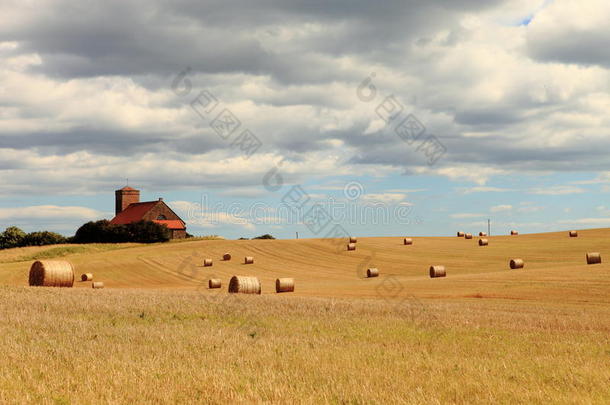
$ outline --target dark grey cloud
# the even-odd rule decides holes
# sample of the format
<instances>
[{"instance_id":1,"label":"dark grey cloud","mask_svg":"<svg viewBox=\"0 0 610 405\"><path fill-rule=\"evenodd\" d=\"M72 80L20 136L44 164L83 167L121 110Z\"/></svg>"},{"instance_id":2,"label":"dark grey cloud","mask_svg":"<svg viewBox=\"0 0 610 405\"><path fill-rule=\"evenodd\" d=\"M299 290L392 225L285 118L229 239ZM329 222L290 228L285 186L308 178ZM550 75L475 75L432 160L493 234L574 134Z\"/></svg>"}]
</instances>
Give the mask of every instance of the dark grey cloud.
<instances>
[{"instance_id":1,"label":"dark grey cloud","mask_svg":"<svg viewBox=\"0 0 610 405\"><path fill-rule=\"evenodd\" d=\"M530 39L528 46L529 55L533 58L542 61L575 64L588 66L593 65L598 65L610 68L610 47L608 46L609 40L610 30L603 32L569 32L565 31L543 37L538 37Z\"/></svg>"},{"instance_id":2,"label":"dark grey cloud","mask_svg":"<svg viewBox=\"0 0 610 405\"><path fill-rule=\"evenodd\" d=\"M385 2L355 1L222 1L143 1L76 2L65 0L56 3L54 7L31 15L24 24L1 33L7 40L19 41L21 52L37 52L43 59L36 71L65 78L116 75L172 74L190 65L195 71L211 73L243 72L255 74L268 74L282 83L323 82L345 79L349 72L343 71L331 60L320 56L355 55L383 62L406 53L409 43L441 29L455 28L458 17L463 13L493 6L501 1L468 0L427 2L394 0ZM306 35L297 34L291 39L282 38L282 30L298 27L307 32L307 24L317 24L318 28L309 30Z\"/></svg>"},{"instance_id":3,"label":"dark grey cloud","mask_svg":"<svg viewBox=\"0 0 610 405\"><path fill-rule=\"evenodd\" d=\"M463 23L466 14L482 15L483 10L501 5L505 0L411 1L258 1L139 1L75 2L65 0L42 6L35 12L23 11L23 19L18 26L0 27L2 40L18 42L18 48L0 52L0 59L35 53L41 60L22 69L33 78L49 78L51 83L40 91L58 91L57 98L34 100L33 93L15 94L13 99L0 92L0 105L18 111L0 131L0 148L34 152L43 157L86 151L92 155L128 159L149 153L151 161L191 162L200 158L221 159L239 156L239 151L223 140L187 106L200 89L206 88L233 109L245 127L251 130L264 142L260 152L283 156L293 162L315 164L311 156L325 153L342 158L340 164L392 166L410 174L427 165L425 154L404 142L389 128L369 134L375 106L388 94L395 94L447 148L447 153L435 168L475 165L521 170L595 170L607 164L607 122L588 117L587 92L570 83L564 86L558 73L554 90L528 79L529 69L537 60L606 65L608 51L600 45L605 37L589 33L570 37L558 27L547 36L532 32L525 49L513 43L504 45L505 33L486 32L493 39L486 43L480 30ZM251 187L261 173L230 176L179 175L168 169L163 176L138 174L144 184L161 189L179 183L184 187ZM379 99L366 105L356 98L356 86L375 68ZM105 115L95 118L94 82L109 98L111 107L123 102L132 108L113 120L114 108L104 108ZM194 91L181 98L170 89L173 78L188 65ZM58 118L67 130L34 130L18 127L17 121L59 123ZM63 98L91 97L81 112L74 101L62 111ZM67 83L87 85L83 95L60 88ZM118 93L131 91L130 79L136 84L134 94L113 98L113 83L117 83ZM110 173L97 181L115 182L116 174ZM0 164L0 170L14 169L17 162ZM153 108L162 117L151 124Z\"/></svg>"}]
</instances>

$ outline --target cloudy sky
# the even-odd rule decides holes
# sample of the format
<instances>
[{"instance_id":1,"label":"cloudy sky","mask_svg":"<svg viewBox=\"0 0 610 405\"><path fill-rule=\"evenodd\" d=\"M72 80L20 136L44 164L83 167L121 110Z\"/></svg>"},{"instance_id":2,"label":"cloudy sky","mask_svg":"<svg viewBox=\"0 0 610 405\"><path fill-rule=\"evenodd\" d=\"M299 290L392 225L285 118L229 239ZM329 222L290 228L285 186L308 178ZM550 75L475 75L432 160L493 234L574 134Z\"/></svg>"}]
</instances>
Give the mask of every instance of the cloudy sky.
<instances>
[{"instance_id":1,"label":"cloudy sky","mask_svg":"<svg viewBox=\"0 0 610 405\"><path fill-rule=\"evenodd\" d=\"M230 238L270 233L282 237L324 236L335 224L355 235L449 235L460 229L475 232L486 229L488 217L492 222L492 233L505 233L513 228L529 232L610 226L610 2L603 0L391 0L380 2L361 0L210 0L54 1L2 0L0 8L0 228L15 224L28 231L47 229L70 235L85 221L113 217L114 191L128 183L142 190L143 200L161 197L185 218L192 234L219 234Z\"/></svg>"}]
</instances>

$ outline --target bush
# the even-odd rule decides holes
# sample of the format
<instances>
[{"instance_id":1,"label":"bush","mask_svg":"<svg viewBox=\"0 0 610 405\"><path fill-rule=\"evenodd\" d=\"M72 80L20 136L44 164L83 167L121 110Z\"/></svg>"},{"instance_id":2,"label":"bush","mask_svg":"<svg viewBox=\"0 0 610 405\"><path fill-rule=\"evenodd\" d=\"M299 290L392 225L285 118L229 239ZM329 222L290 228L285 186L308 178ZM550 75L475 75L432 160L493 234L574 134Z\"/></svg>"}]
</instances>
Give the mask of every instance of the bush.
<instances>
[{"instance_id":1,"label":"bush","mask_svg":"<svg viewBox=\"0 0 610 405\"><path fill-rule=\"evenodd\" d=\"M89 222L81 226L77 231L73 239L73 243L116 243L133 242L146 243L165 242L169 240L171 236L170 230L165 225L161 225L150 221L141 221L125 225L111 224L107 219L94 222Z\"/></svg>"},{"instance_id":2,"label":"bush","mask_svg":"<svg viewBox=\"0 0 610 405\"><path fill-rule=\"evenodd\" d=\"M276 239L276 238L269 234L265 234L254 238L252 239Z\"/></svg>"},{"instance_id":3,"label":"bush","mask_svg":"<svg viewBox=\"0 0 610 405\"><path fill-rule=\"evenodd\" d=\"M46 231L42 231L38 232L33 232L26 235L24 239L23 246L38 246L59 244L66 243L66 238L63 236L57 233Z\"/></svg>"},{"instance_id":4,"label":"bush","mask_svg":"<svg viewBox=\"0 0 610 405\"><path fill-rule=\"evenodd\" d=\"M164 242L168 241L171 236L170 230L165 225L161 225L151 221L146 221L142 220L142 221L137 222L126 225L128 232L130 235L131 242L147 243Z\"/></svg>"}]
</instances>

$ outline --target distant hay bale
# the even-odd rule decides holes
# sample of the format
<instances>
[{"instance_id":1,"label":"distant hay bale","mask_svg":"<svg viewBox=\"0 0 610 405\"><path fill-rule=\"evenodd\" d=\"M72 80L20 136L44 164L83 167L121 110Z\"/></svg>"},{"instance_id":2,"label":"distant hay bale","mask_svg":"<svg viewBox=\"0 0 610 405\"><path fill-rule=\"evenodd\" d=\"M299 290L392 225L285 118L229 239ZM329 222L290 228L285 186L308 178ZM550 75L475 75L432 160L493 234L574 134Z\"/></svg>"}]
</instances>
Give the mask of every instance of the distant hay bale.
<instances>
[{"instance_id":1,"label":"distant hay bale","mask_svg":"<svg viewBox=\"0 0 610 405\"><path fill-rule=\"evenodd\" d=\"M597 252L590 252L592 253L587 253L586 256L587 264L591 265L592 264L601 264L602 262L601 254Z\"/></svg>"},{"instance_id":2,"label":"distant hay bale","mask_svg":"<svg viewBox=\"0 0 610 405\"><path fill-rule=\"evenodd\" d=\"M261 294L261 285L259 280L257 277L237 276L233 276L230 280L228 291L230 293L256 294Z\"/></svg>"},{"instance_id":3,"label":"distant hay bale","mask_svg":"<svg viewBox=\"0 0 610 405\"><path fill-rule=\"evenodd\" d=\"M511 259L510 264L510 268L513 269L519 269L524 268L524 260L520 259Z\"/></svg>"},{"instance_id":4,"label":"distant hay bale","mask_svg":"<svg viewBox=\"0 0 610 405\"><path fill-rule=\"evenodd\" d=\"M473 235L470 233L466 233L464 237L466 238L464 239L473 239Z\"/></svg>"},{"instance_id":5,"label":"distant hay bale","mask_svg":"<svg viewBox=\"0 0 610 405\"><path fill-rule=\"evenodd\" d=\"M204 259L204 267L209 267L213 265L213 260L211 259Z\"/></svg>"},{"instance_id":6,"label":"distant hay bale","mask_svg":"<svg viewBox=\"0 0 610 405\"><path fill-rule=\"evenodd\" d=\"M480 239L478 243L479 243L479 246L488 246L488 239Z\"/></svg>"},{"instance_id":7,"label":"distant hay bale","mask_svg":"<svg viewBox=\"0 0 610 405\"><path fill-rule=\"evenodd\" d=\"M59 287L73 287L74 279L74 271L72 265L66 261L59 261L43 260L41 261L37 261L32 264L29 274L29 285L32 286Z\"/></svg>"},{"instance_id":8,"label":"distant hay bale","mask_svg":"<svg viewBox=\"0 0 610 405\"><path fill-rule=\"evenodd\" d=\"M85 273L81 275L81 281L83 282L88 281L92 281L93 279L93 274L91 273Z\"/></svg>"},{"instance_id":9,"label":"distant hay bale","mask_svg":"<svg viewBox=\"0 0 610 405\"><path fill-rule=\"evenodd\" d=\"M222 284L221 279L210 279L208 283L208 285L209 289L213 289L220 288Z\"/></svg>"},{"instance_id":10,"label":"distant hay bale","mask_svg":"<svg viewBox=\"0 0 610 405\"><path fill-rule=\"evenodd\" d=\"M576 231L570 231L569 234L570 237L578 237L578 232Z\"/></svg>"},{"instance_id":11,"label":"distant hay bale","mask_svg":"<svg viewBox=\"0 0 610 405\"><path fill-rule=\"evenodd\" d=\"M515 230L511 230L511 236L514 236L519 235L519 232Z\"/></svg>"},{"instance_id":12,"label":"distant hay bale","mask_svg":"<svg viewBox=\"0 0 610 405\"><path fill-rule=\"evenodd\" d=\"M436 266L431 266L429 270L429 274L431 278L446 277L446 273L445 266L439 265L434 265Z\"/></svg>"},{"instance_id":13,"label":"distant hay bale","mask_svg":"<svg viewBox=\"0 0 610 405\"><path fill-rule=\"evenodd\" d=\"M367 278L377 277L379 276L379 272L378 268L368 268L367 271Z\"/></svg>"},{"instance_id":14,"label":"distant hay bale","mask_svg":"<svg viewBox=\"0 0 610 405\"><path fill-rule=\"evenodd\" d=\"M350 237L349 239L349 243L357 243L357 238L355 237Z\"/></svg>"},{"instance_id":15,"label":"distant hay bale","mask_svg":"<svg viewBox=\"0 0 610 405\"><path fill-rule=\"evenodd\" d=\"M406 245L412 245L413 243L413 242L412 238L404 238L403 242L405 246Z\"/></svg>"},{"instance_id":16,"label":"distant hay bale","mask_svg":"<svg viewBox=\"0 0 610 405\"><path fill-rule=\"evenodd\" d=\"M355 243L349 243L347 246L347 250L350 251L354 251L356 250L356 246Z\"/></svg>"},{"instance_id":17,"label":"distant hay bale","mask_svg":"<svg viewBox=\"0 0 610 405\"><path fill-rule=\"evenodd\" d=\"M223 260L226 261L230 261L232 257L230 253L225 253L223 256Z\"/></svg>"},{"instance_id":18,"label":"distant hay bale","mask_svg":"<svg viewBox=\"0 0 610 405\"><path fill-rule=\"evenodd\" d=\"M458 231L457 233L457 237L464 237L465 235L465 233L461 231Z\"/></svg>"},{"instance_id":19,"label":"distant hay bale","mask_svg":"<svg viewBox=\"0 0 610 405\"><path fill-rule=\"evenodd\" d=\"M100 289L104 288L104 283L102 282L97 281L92 283L92 288L95 289Z\"/></svg>"},{"instance_id":20,"label":"distant hay bale","mask_svg":"<svg viewBox=\"0 0 610 405\"><path fill-rule=\"evenodd\" d=\"M254 258L251 256L246 256L244 259L244 264L253 264L254 262Z\"/></svg>"},{"instance_id":21,"label":"distant hay bale","mask_svg":"<svg viewBox=\"0 0 610 405\"><path fill-rule=\"evenodd\" d=\"M488 236L486 232L479 232L479 236L482 237L484 237Z\"/></svg>"},{"instance_id":22,"label":"distant hay bale","mask_svg":"<svg viewBox=\"0 0 610 405\"><path fill-rule=\"evenodd\" d=\"M276 280L276 293L290 292L294 292L295 284L294 278L279 278L277 279Z\"/></svg>"}]
</instances>

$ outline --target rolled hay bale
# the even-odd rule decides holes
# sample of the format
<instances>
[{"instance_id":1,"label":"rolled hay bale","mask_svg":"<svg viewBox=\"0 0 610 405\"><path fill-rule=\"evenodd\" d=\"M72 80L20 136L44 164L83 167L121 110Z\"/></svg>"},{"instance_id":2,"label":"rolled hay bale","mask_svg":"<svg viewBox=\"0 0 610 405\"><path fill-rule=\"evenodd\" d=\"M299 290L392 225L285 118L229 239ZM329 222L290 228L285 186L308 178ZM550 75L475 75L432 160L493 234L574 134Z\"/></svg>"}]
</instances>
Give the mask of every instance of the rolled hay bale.
<instances>
[{"instance_id":1,"label":"rolled hay bale","mask_svg":"<svg viewBox=\"0 0 610 405\"><path fill-rule=\"evenodd\" d=\"M576 231L569 231L569 237L578 237L578 232Z\"/></svg>"},{"instance_id":2,"label":"rolled hay bale","mask_svg":"<svg viewBox=\"0 0 610 405\"><path fill-rule=\"evenodd\" d=\"M379 276L379 272L378 268L368 268L367 271L367 278L377 277Z\"/></svg>"},{"instance_id":3,"label":"rolled hay bale","mask_svg":"<svg viewBox=\"0 0 610 405\"><path fill-rule=\"evenodd\" d=\"M257 277L239 276L233 276L230 280L228 291L230 293L256 294L261 294L261 285L259 280Z\"/></svg>"},{"instance_id":4,"label":"rolled hay bale","mask_svg":"<svg viewBox=\"0 0 610 405\"><path fill-rule=\"evenodd\" d=\"M464 239L473 239L473 235L470 233L466 233L464 237L466 238Z\"/></svg>"},{"instance_id":5,"label":"rolled hay bale","mask_svg":"<svg viewBox=\"0 0 610 405\"><path fill-rule=\"evenodd\" d=\"M356 246L355 243L349 243L347 246L347 250L350 251L354 251L356 250Z\"/></svg>"},{"instance_id":6,"label":"rolled hay bale","mask_svg":"<svg viewBox=\"0 0 610 405\"><path fill-rule=\"evenodd\" d=\"M484 237L488 236L486 232L479 232L479 236L482 237Z\"/></svg>"},{"instance_id":7,"label":"rolled hay bale","mask_svg":"<svg viewBox=\"0 0 610 405\"><path fill-rule=\"evenodd\" d=\"M91 281L93 280L93 274L91 273L85 273L81 275L81 280L82 282Z\"/></svg>"},{"instance_id":8,"label":"rolled hay bale","mask_svg":"<svg viewBox=\"0 0 610 405\"><path fill-rule=\"evenodd\" d=\"M403 242L405 246L406 245L413 245L413 241L412 238L404 238Z\"/></svg>"},{"instance_id":9,"label":"rolled hay bale","mask_svg":"<svg viewBox=\"0 0 610 405\"><path fill-rule=\"evenodd\" d=\"M213 265L213 260L211 259L204 259L204 267L209 267Z\"/></svg>"},{"instance_id":10,"label":"rolled hay bale","mask_svg":"<svg viewBox=\"0 0 610 405\"><path fill-rule=\"evenodd\" d=\"M246 256L244 259L244 264L253 264L254 262L254 258L251 256Z\"/></svg>"},{"instance_id":11,"label":"rolled hay bale","mask_svg":"<svg viewBox=\"0 0 610 405\"><path fill-rule=\"evenodd\" d=\"M37 261L32 264L29 274L29 285L32 286L59 287L73 287L74 279L74 273L73 266L68 261L59 261L43 260L41 261Z\"/></svg>"},{"instance_id":12,"label":"rolled hay bale","mask_svg":"<svg viewBox=\"0 0 610 405\"><path fill-rule=\"evenodd\" d=\"M221 279L210 279L208 283L208 285L209 289L213 289L220 288L222 284Z\"/></svg>"},{"instance_id":13,"label":"rolled hay bale","mask_svg":"<svg viewBox=\"0 0 610 405\"><path fill-rule=\"evenodd\" d=\"M350 237L349 239L349 243L357 243L357 238L355 237Z\"/></svg>"},{"instance_id":14,"label":"rolled hay bale","mask_svg":"<svg viewBox=\"0 0 610 405\"><path fill-rule=\"evenodd\" d=\"M464 237L465 235L465 233L461 231L458 231L457 233L457 237Z\"/></svg>"},{"instance_id":15,"label":"rolled hay bale","mask_svg":"<svg viewBox=\"0 0 610 405\"><path fill-rule=\"evenodd\" d=\"M519 269L524 268L524 260L520 259L511 259L510 264L509 264L511 269Z\"/></svg>"},{"instance_id":16,"label":"rolled hay bale","mask_svg":"<svg viewBox=\"0 0 610 405\"><path fill-rule=\"evenodd\" d=\"M226 261L230 261L232 257L230 253L225 253L223 256L223 260Z\"/></svg>"},{"instance_id":17,"label":"rolled hay bale","mask_svg":"<svg viewBox=\"0 0 610 405\"><path fill-rule=\"evenodd\" d=\"M290 292L294 292L295 284L294 278L279 278L277 279L276 280L276 293Z\"/></svg>"},{"instance_id":18,"label":"rolled hay bale","mask_svg":"<svg viewBox=\"0 0 610 405\"><path fill-rule=\"evenodd\" d=\"M519 232L515 230L511 230L511 236L514 236L519 235Z\"/></svg>"},{"instance_id":19,"label":"rolled hay bale","mask_svg":"<svg viewBox=\"0 0 610 405\"><path fill-rule=\"evenodd\" d=\"M102 282L97 281L92 283L92 288L95 289L100 289L104 288L104 283Z\"/></svg>"},{"instance_id":20,"label":"rolled hay bale","mask_svg":"<svg viewBox=\"0 0 610 405\"><path fill-rule=\"evenodd\" d=\"M601 254L597 252L589 252L591 253L587 253L586 256L587 264L591 265L592 264L601 264L602 262Z\"/></svg>"},{"instance_id":21,"label":"rolled hay bale","mask_svg":"<svg viewBox=\"0 0 610 405\"><path fill-rule=\"evenodd\" d=\"M488 246L488 239L479 239L479 243L478 241L479 246Z\"/></svg>"},{"instance_id":22,"label":"rolled hay bale","mask_svg":"<svg viewBox=\"0 0 610 405\"><path fill-rule=\"evenodd\" d=\"M429 270L429 274L431 278L446 277L446 273L445 266L439 265L434 265L436 266L431 266Z\"/></svg>"}]
</instances>

